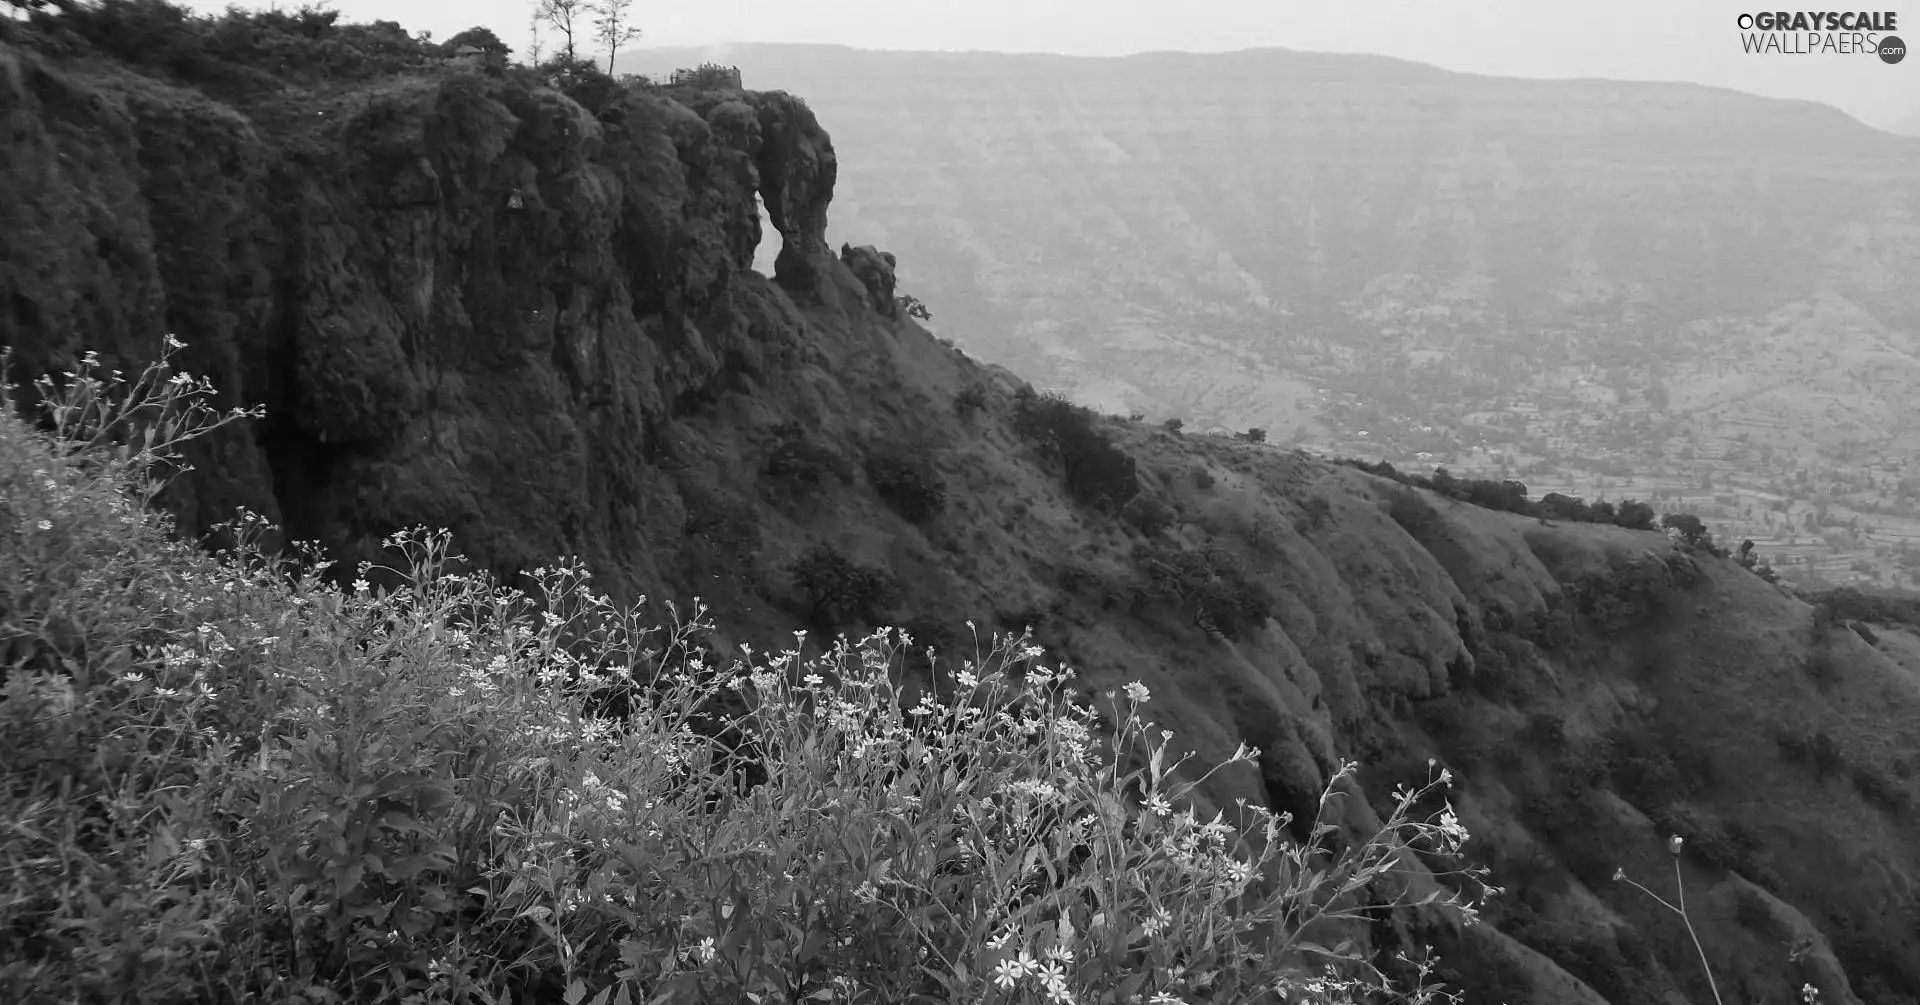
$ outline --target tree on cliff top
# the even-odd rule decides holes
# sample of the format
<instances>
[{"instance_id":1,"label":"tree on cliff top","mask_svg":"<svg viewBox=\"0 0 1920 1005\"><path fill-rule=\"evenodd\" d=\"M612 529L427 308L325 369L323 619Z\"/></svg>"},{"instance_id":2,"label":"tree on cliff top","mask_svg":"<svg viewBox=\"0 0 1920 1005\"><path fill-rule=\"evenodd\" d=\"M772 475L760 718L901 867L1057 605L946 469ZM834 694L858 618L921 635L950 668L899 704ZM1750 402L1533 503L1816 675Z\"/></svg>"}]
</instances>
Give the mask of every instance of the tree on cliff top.
<instances>
[{"instance_id":1,"label":"tree on cliff top","mask_svg":"<svg viewBox=\"0 0 1920 1005\"><path fill-rule=\"evenodd\" d=\"M535 20L554 29L560 35L560 50L557 55L569 64L578 58L575 35L584 14L589 10L583 0L536 0Z\"/></svg>"},{"instance_id":2,"label":"tree on cliff top","mask_svg":"<svg viewBox=\"0 0 1920 1005\"><path fill-rule=\"evenodd\" d=\"M618 48L641 37L641 29L632 25L630 9L634 0L601 0L589 8L596 13L594 36L606 50L608 58L607 74L611 75L614 71L614 61Z\"/></svg>"}]
</instances>

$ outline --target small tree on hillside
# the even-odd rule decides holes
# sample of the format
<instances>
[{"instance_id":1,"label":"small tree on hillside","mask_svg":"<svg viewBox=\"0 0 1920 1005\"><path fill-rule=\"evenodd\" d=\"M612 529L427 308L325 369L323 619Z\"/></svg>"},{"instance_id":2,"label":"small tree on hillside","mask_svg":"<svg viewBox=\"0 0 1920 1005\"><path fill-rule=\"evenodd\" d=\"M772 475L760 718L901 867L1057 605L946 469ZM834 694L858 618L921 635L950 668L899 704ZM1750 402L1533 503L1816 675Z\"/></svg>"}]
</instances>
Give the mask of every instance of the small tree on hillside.
<instances>
[{"instance_id":1,"label":"small tree on hillside","mask_svg":"<svg viewBox=\"0 0 1920 1005\"><path fill-rule=\"evenodd\" d=\"M1753 541L1749 539L1742 541L1737 553L1737 561L1742 566L1769 583L1777 582L1779 577L1769 564L1760 561Z\"/></svg>"},{"instance_id":2,"label":"small tree on hillside","mask_svg":"<svg viewBox=\"0 0 1920 1005\"><path fill-rule=\"evenodd\" d=\"M1620 503L1613 520L1615 525L1634 530L1653 530L1655 514L1653 508L1645 502L1629 499Z\"/></svg>"},{"instance_id":3,"label":"small tree on hillside","mask_svg":"<svg viewBox=\"0 0 1920 1005\"><path fill-rule=\"evenodd\" d=\"M583 19L588 10L585 0L536 0L535 23L543 23L550 27L560 36L559 51L556 55L569 64L577 60L576 32L584 29Z\"/></svg>"},{"instance_id":4,"label":"small tree on hillside","mask_svg":"<svg viewBox=\"0 0 1920 1005\"><path fill-rule=\"evenodd\" d=\"M855 563L830 545L816 544L788 566L795 585L806 597L810 620L816 628L826 633L852 623L875 623L884 617L883 610L891 604L897 590L897 583L883 570Z\"/></svg>"},{"instance_id":5,"label":"small tree on hillside","mask_svg":"<svg viewBox=\"0 0 1920 1005\"><path fill-rule=\"evenodd\" d=\"M530 19L529 32L530 40L528 54L528 65L537 67L541 64L544 48L540 30L543 22L540 12L537 8Z\"/></svg>"},{"instance_id":6,"label":"small tree on hillside","mask_svg":"<svg viewBox=\"0 0 1920 1005\"><path fill-rule=\"evenodd\" d=\"M1712 537L1698 516L1690 513L1666 514L1661 521L1661 526L1665 529L1675 532L1684 543L1690 546L1699 547L1712 552L1714 548Z\"/></svg>"},{"instance_id":7,"label":"small tree on hillside","mask_svg":"<svg viewBox=\"0 0 1920 1005\"><path fill-rule=\"evenodd\" d=\"M1097 427L1094 412L1054 394L1039 396L1024 388L1017 399L1014 431L1039 445L1042 451L1061 462L1069 490L1077 501L1104 510L1115 510L1134 497L1139 487L1135 460L1115 444Z\"/></svg>"},{"instance_id":8,"label":"small tree on hillside","mask_svg":"<svg viewBox=\"0 0 1920 1005\"><path fill-rule=\"evenodd\" d=\"M614 62L617 51L620 47L641 37L641 29L632 25L631 8L634 0L600 0L590 8L595 13L594 36L606 50L608 57L607 73L611 75L614 71Z\"/></svg>"}]
</instances>

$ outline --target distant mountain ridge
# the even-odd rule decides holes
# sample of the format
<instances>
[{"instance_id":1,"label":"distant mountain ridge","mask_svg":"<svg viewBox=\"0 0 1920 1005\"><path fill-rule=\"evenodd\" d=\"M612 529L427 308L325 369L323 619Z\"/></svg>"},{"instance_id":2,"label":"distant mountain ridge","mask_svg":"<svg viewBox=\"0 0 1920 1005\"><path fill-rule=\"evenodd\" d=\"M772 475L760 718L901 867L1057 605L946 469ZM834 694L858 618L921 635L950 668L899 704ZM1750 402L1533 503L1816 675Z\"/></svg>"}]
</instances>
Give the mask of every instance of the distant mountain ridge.
<instances>
[{"instance_id":1,"label":"distant mountain ridge","mask_svg":"<svg viewBox=\"0 0 1920 1005\"><path fill-rule=\"evenodd\" d=\"M1702 491L1701 512L1783 551L1803 547L1748 497L1719 511L1703 481L1789 497L1793 525L1826 504L1908 514L1848 560L1883 561L1873 550L1920 539L1920 497L1896 497L1893 470L1920 464L1920 416L1910 394L1920 363L1920 142L1871 128L1834 108L1690 84L1500 78L1462 74L1393 58L1266 49L1223 54L1151 53L1122 57L866 51L828 46L758 44L631 54L625 68L650 71L711 60L740 66L748 85L803 94L845 156L828 241L876 244L898 255L900 284L931 306L937 331L985 358L1105 410L1239 429L1251 426L1335 452L1512 470L1538 484L1591 490L1599 477L1647 476L1627 491ZM1818 491L1787 488L1797 472L1812 472ZM1808 560L1844 552L1821 542Z\"/></svg>"},{"instance_id":2,"label":"distant mountain ridge","mask_svg":"<svg viewBox=\"0 0 1920 1005\"><path fill-rule=\"evenodd\" d=\"M742 66L752 85L803 93L850 154L832 229L844 239L877 241L900 255L902 279L932 304L943 332L1039 380L1080 384L1119 407L1199 410L1225 421L1273 421L1276 402L1150 391L1118 345L1178 349L1220 338L1231 354L1271 362L1275 327L1290 338L1341 325L1379 331L1387 313L1408 322L1439 297L1457 333L1490 312L1524 326L1583 320L1644 328L1730 313L1755 313L1825 291L1839 292L1903 331L1920 315L1914 290L1874 281L1873 273L1914 264L1915 149L1823 105L1765 99L1697 85L1480 78L1384 57L1260 50L1214 55L1155 53L1113 58L967 53L874 52L827 46L744 45L639 54L627 67L646 70L713 57ZM1854 227L1866 227L1875 260L1860 263ZM1115 395L1098 393L1102 378L1128 387Z\"/></svg>"}]
</instances>

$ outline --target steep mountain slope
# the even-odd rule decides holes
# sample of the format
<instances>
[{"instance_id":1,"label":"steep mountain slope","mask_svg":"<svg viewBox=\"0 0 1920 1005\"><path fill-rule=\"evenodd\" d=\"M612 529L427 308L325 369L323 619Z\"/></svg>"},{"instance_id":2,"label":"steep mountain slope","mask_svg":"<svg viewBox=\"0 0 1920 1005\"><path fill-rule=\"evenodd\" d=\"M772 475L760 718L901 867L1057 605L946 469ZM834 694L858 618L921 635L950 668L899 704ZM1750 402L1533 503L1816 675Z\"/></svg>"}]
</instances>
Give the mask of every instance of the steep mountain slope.
<instances>
[{"instance_id":1,"label":"steep mountain slope","mask_svg":"<svg viewBox=\"0 0 1920 1005\"><path fill-rule=\"evenodd\" d=\"M1416 911L1383 916L1364 937L1377 950L1434 942L1473 1001L1705 1001L1706 984L1679 921L1611 877L1616 866L1664 891L1667 833L1685 834L1688 903L1716 974L1752 1001L1814 982L1831 1002L1920 1001L1920 848L1913 845L1920 685L1891 634L1887 654L1731 563L1648 532L1537 521L1458 504L1298 452L1102 419L1085 428L1127 456L1100 495L1031 436L1034 402L1012 372L981 364L887 311L826 247L826 219L842 156L803 100L781 93L680 88L560 92L529 76L404 56L389 70L351 62L366 38L324 27L331 77L273 88L223 87L225 63L166 62L163 36L127 48L43 28L0 35L0 125L12 139L0 164L0 342L20 347L16 380L89 347L130 368L173 330L191 345L181 359L269 417L213 444L168 499L194 532L245 504L351 561L377 558L383 535L416 522L452 527L464 552L508 575L568 552L584 556L613 594L711 603L724 629L714 647L890 621L943 648L970 645L967 626L1026 626L1100 690L1140 679L1154 692L1153 713L1205 765L1246 742L1262 748L1259 770L1216 776L1207 793L1217 806L1243 798L1304 814L1341 760L1360 759L1373 809L1435 757L1462 776L1461 814L1507 893L1483 925L1452 932ZM892 587L857 595L794 573L794 562L822 544ZM749 268L759 237L756 196L784 242L772 281ZM1338 823L1366 827L1364 806Z\"/></svg>"},{"instance_id":2,"label":"steep mountain slope","mask_svg":"<svg viewBox=\"0 0 1920 1005\"><path fill-rule=\"evenodd\" d=\"M831 122L847 165L830 239L880 243L899 254L902 285L932 305L936 329L972 352L1108 410L1238 429L1254 426L1336 452L1515 473L1543 489L1672 494L1778 555L1866 562L1889 577L1901 568L1880 551L1920 536L1916 496L1887 469L1920 462L1920 419L1908 393L1920 361L1920 142L1871 129L1830 108L1690 85L1492 79L1375 57L1267 50L1092 59L1044 55L870 52L822 46L738 45L711 51L634 52L627 65L645 71L711 59L739 66L750 84L800 92ZM1792 524L1829 505L1872 526L1874 540L1842 546L1764 518L1779 497Z\"/></svg>"}]
</instances>

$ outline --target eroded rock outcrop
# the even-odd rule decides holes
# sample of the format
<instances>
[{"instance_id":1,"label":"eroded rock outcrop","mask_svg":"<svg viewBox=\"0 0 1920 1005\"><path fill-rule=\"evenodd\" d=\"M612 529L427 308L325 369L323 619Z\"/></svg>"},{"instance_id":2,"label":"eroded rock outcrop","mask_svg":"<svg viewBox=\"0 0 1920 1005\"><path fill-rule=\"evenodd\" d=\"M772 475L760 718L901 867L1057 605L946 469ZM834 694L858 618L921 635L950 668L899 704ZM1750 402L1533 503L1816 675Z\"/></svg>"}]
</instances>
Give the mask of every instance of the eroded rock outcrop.
<instances>
[{"instance_id":1,"label":"eroded rock outcrop","mask_svg":"<svg viewBox=\"0 0 1920 1005\"><path fill-rule=\"evenodd\" d=\"M517 79L458 72L251 114L155 78L87 78L25 49L7 49L9 155L5 165L9 326L21 373L46 372L87 346L122 364L151 357L169 330L191 344L182 363L210 376L236 400L264 401L272 418L258 431L213 442L171 500L191 528L203 528L241 503L360 557L390 523L422 517L461 529L474 556L502 570L575 548L634 575L608 574L616 588L653 575L644 556L632 512L646 503L642 455L665 453L674 416L800 351L803 327L788 299L749 271L760 234L756 190L784 235L782 277L795 290L817 279L835 167L829 139L801 102L784 94L737 94L696 110L657 93L635 92L597 117L558 92Z\"/></svg>"},{"instance_id":2,"label":"eroded rock outcrop","mask_svg":"<svg viewBox=\"0 0 1920 1005\"><path fill-rule=\"evenodd\" d=\"M865 287L872 308L879 315L890 318L897 317L899 311L894 292L896 283L895 274L896 258L890 253L881 251L869 245L857 247L842 245L840 260Z\"/></svg>"},{"instance_id":3,"label":"eroded rock outcrop","mask_svg":"<svg viewBox=\"0 0 1920 1005\"><path fill-rule=\"evenodd\" d=\"M837 161L826 134L804 102L782 92L756 93L752 100L759 114L763 141L757 155L761 176L761 190L768 215L785 240L776 262L776 278L787 289L805 289L816 280L821 257L827 253L825 238L827 211L837 174Z\"/></svg>"}]
</instances>

